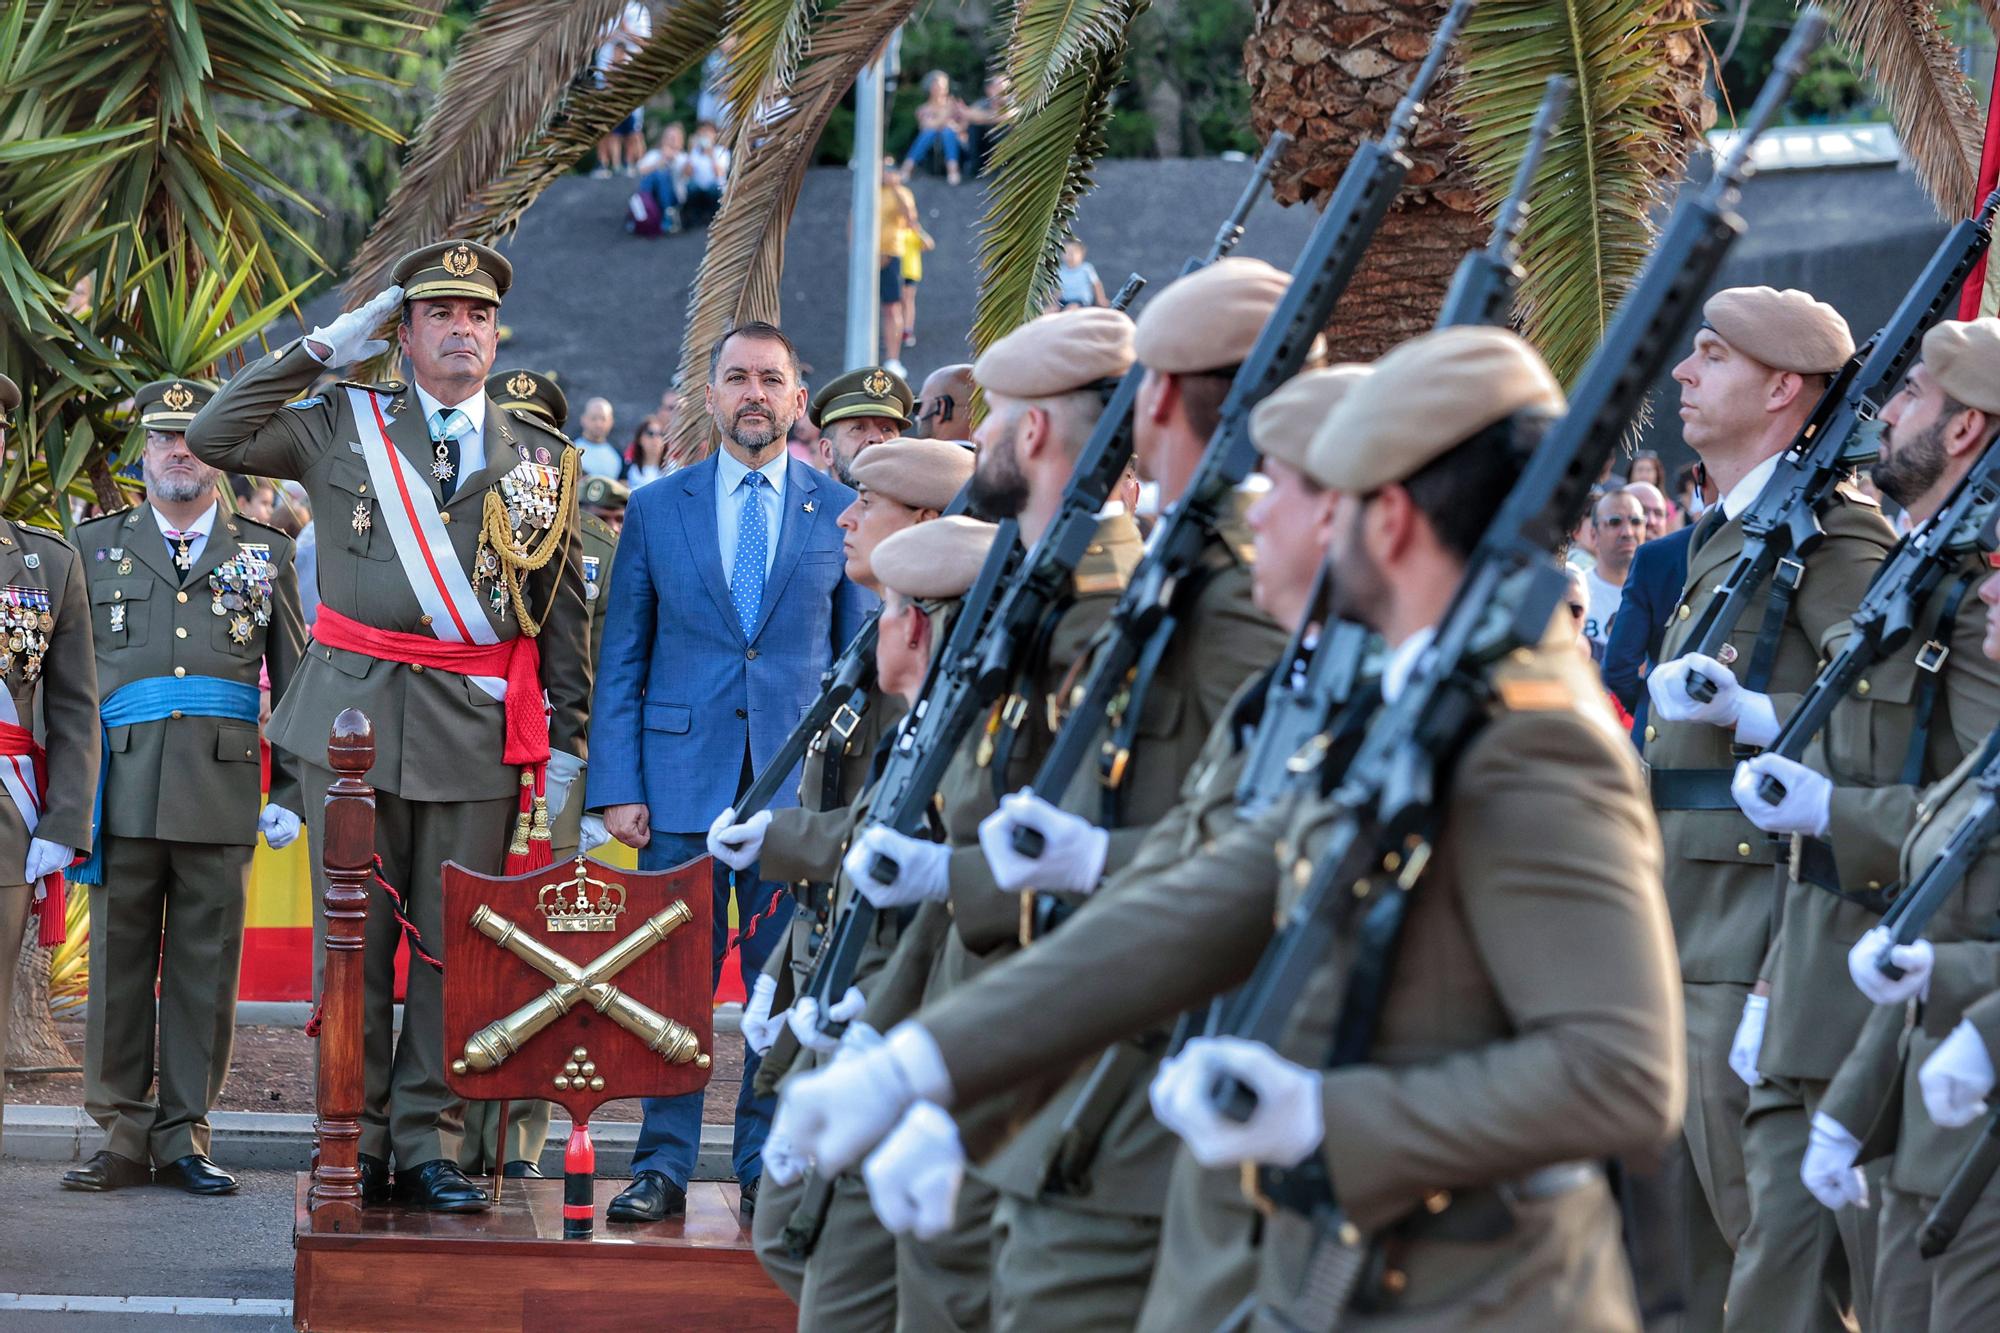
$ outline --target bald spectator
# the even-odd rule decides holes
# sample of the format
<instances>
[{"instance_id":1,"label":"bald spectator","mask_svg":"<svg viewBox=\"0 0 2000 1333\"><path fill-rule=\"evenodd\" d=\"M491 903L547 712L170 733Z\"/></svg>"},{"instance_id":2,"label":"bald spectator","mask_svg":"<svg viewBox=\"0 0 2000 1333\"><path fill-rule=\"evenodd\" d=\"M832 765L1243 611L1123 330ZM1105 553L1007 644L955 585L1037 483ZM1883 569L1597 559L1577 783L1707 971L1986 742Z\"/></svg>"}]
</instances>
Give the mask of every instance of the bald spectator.
<instances>
[{"instance_id":1,"label":"bald spectator","mask_svg":"<svg viewBox=\"0 0 2000 1333\"><path fill-rule=\"evenodd\" d=\"M614 423L613 408L609 401L601 397L593 397L585 403L579 423L579 437L576 442L581 451L581 469L583 474L618 479L625 462L624 453L608 439Z\"/></svg>"},{"instance_id":2,"label":"bald spectator","mask_svg":"<svg viewBox=\"0 0 2000 1333\"><path fill-rule=\"evenodd\" d=\"M971 364L961 363L942 367L932 372L923 383L917 404L915 430L919 437L970 442L971 422L969 405L973 387Z\"/></svg>"},{"instance_id":3,"label":"bald spectator","mask_svg":"<svg viewBox=\"0 0 2000 1333\"><path fill-rule=\"evenodd\" d=\"M1624 493L1635 497L1639 502L1645 518L1646 528L1644 539L1650 541L1666 534L1669 529L1670 519L1669 503L1665 495L1656 485L1646 482L1630 482L1624 488Z\"/></svg>"},{"instance_id":4,"label":"bald spectator","mask_svg":"<svg viewBox=\"0 0 2000 1333\"><path fill-rule=\"evenodd\" d=\"M1619 607L1632 558L1645 536L1647 520L1640 499L1628 489L1613 490L1599 499L1591 519L1596 553L1595 565L1583 574L1590 604L1584 632L1599 659L1609 638L1611 622Z\"/></svg>"}]
</instances>

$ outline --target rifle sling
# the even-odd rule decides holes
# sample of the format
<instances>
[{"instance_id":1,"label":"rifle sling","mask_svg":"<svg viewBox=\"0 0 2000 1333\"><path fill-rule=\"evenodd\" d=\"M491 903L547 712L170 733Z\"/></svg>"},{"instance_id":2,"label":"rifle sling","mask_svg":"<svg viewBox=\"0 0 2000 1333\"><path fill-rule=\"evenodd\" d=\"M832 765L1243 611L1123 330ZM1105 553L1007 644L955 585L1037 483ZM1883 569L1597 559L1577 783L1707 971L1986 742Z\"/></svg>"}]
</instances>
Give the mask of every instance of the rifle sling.
<instances>
[{"instance_id":1,"label":"rifle sling","mask_svg":"<svg viewBox=\"0 0 2000 1333\"><path fill-rule=\"evenodd\" d=\"M1044 702L1033 688L1036 666L1045 660L1055 629L1072 605L1072 599L1065 597L1056 600L1047 610L1023 653L1015 661L1008 689L1003 691L996 705L1003 711L990 763L990 774L995 802L1012 792L1007 777L1016 740L1033 710ZM1018 695L1028 705L1011 724L1005 717L1008 700Z\"/></svg>"},{"instance_id":2,"label":"rifle sling","mask_svg":"<svg viewBox=\"0 0 2000 1333\"><path fill-rule=\"evenodd\" d=\"M1920 652L1918 665L1923 668L1913 704L1914 726L1900 777L1901 784L1914 787L1924 785L1924 768L1931 728L1939 695L1945 656L1937 655L1926 665ZM1962 573L1946 597L1928 642L1940 646L1947 654L1955 632L1957 616L1964 599L1971 587L1983 577L1983 569Z\"/></svg>"},{"instance_id":3,"label":"rifle sling","mask_svg":"<svg viewBox=\"0 0 2000 1333\"><path fill-rule=\"evenodd\" d=\"M1769 597L1752 653L1750 669L1744 679L1745 689L1765 693L1774 667L1784 628L1789 619L1804 572L1804 563L1795 559L1782 559L1772 575Z\"/></svg>"}]
</instances>

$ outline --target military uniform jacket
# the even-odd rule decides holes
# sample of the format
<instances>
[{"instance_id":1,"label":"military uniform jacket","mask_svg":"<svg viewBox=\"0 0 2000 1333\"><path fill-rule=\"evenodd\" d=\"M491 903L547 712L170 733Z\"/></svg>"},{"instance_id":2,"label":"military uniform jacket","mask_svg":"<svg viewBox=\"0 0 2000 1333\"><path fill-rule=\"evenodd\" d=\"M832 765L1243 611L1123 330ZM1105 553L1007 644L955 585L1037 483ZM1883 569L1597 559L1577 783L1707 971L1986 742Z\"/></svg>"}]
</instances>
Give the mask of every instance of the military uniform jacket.
<instances>
[{"instance_id":1,"label":"military uniform jacket","mask_svg":"<svg viewBox=\"0 0 2000 1333\"><path fill-rule=\"evenodd\" d=\"M91 607L99 687L104 697L135 681L164 677L216 677L258 688L261 668L268 664L271 697L281 699L295 675L306 640L290 537L274 529L221 511L188 573L178 570L149 504L82 523L76 530ZM101 834L245 846L255 843L261 802L260 738L257 722L199 715L109 727ZM285 756L273 756L270 802L304 816L297 774ZM247 585L237 561L245 557L269 564L268 591Z\"/></svg>"},{"instance_id":2,"label":"military uniform jacket","mask_svg":"<svg viewBox=\"0 0 2000 1333\"><path fill-rule=\"evenodd\" d=\"M1659 822L1666 849L1667 891L1684 981L1750 984L1757 979L1769 947L1775 867L1781 861L1781 846L1755 827L1724 795L1725 809L1660 809ZM1846 623L1894 537L1873 503L1843 488L1820 515L1826 536L1805 563L1804 577L1783 627L1770 680L1763 686L1781 723L1816 676L1822 656ZM1706 723L1655 720L1645 729L1645 759L1656 775L1665 770L1704 770L1719 775L1723 788L1738 759L1731 730ZM1667 625L1660 660L1671 660L1688 651L1688 637L1718 583L1743 549L1741 519L1731 519L1691 553L1684 592ZM1767 606L1760 591L1728 639L1739 676L1749 670Z\"/></svg>"},{"instance_id":3,"label":"military uniform jacket","mask_svg":"<svg viewBox=\"0 0 2000 1333\"><path fill-rule=\"evenodd\" d=\"M603 638L606 608L618 536L618 532L595 514L581 512L578 536L588 620L587 639L590 665L594 676ZM579 847L584 802L581 790L576 790L552 821L552 848L557 860L565 859Z\"/></svg>"},{"instance_id":4,"label":"military uniform jacket","mask_svg":"<svg viewBox=\"0 0 2000 1333\"><path fill-rule=\"evenodd\" d=\"M1833 712L1810 765L1835 779L1828 835L1842 889L1877 891L1894 878L1898 843L1915 822L1921 790L1946 778L2000 723L2000 668L1981 652L1987 616L1967 581L1936 676L1917 666L1918 653L1934 640L1944 606L1962 580L1975 581L1987 572L1983 556L1969 554L1921 607L1910 641L1870 670ZM1761 975L1770 981L1772 998L1758 1064L1764 1074L1827 1081L1839 1070L1872 1006L1848 979L1846 953L1880 919L1875 912L1799 877L1801 846L1785 876L1779 928ZM1926 688L1934 691L1919 785L1900 782L1918 717L1912 701ZM1836 630L1834 647L1847 636Z\"/></svg>"},{"instance_id":5,"label":"military uniform jacket","mask_svg":"<svg viewBox=\"0 0 2000 1333\"><path fill-rule=\"evenodd\" d=\"M47 755L46 791L39 822L31 836L11 799L0 798L0 884L21 884L30 836L82 850L91 845L93 809L101 757L96 666L93 657L89 607L80 557L74 547L53 532L0 518L0 588L28 603L45 599L53 623L47 631L47 647L37 664L26 652L12 652L0 674L13 716L7 720L41 736Z\"/></svg>"},{"instance_id":6,"label":"military uniform jacket","mask_svg":"<svg viewBox=\"0 0 2000 1333\"><path fill-rule=\"evenodd\" d=\"M1988 847L1931 922L1925 936L1935 944L1934 965L1926 1000L1912 1003L1917 1021L1909 1025L1907 1006L1873 1006L1852 1053L1844 1061L1820 1108L1865 1141L1864 1161L1895 1146L1889 1181L1897 1189L1919 1195L1940 1196L1960 1161L1985 1128L1984 1116L1964 1128L1949 1130L1936 1125L1925 1110L1917 1075L1923 1062L1970 1011L2000 987L2000 852ZM1977 797L1978 756L1976 751L1942 782L1926 790L1902 850L1901 865L1905 883L1923 871ZM1841 980L1852 988L1843 966Z\"/></svg>"},{"instance_id":7,"label":"military uniform jacket","mask_svg":"<svg viewBox=\"0 0 2000 1333\"><path fill-rule=\"evenodd\" d=\"M423 612L398 559L359 445L361 437L345 387L292 402L325 371L300 340L244 368L202 409L187 431L188 448L204 461L233 472L300 480L306 487L319 528L317 576L323 605L374 628L428 635ZM273 745L321 765L333 719L345 707L361 708L373 725L377 759L366 780L378 788L420 801L487 800L518 794L518 771L502 763L505 707L467 677L310 644L294 686L278 704L267 734ZM541 679L552 709L548 727L551 747L585 758L590 685L585 590L578 542L570 540L556 558L524 580L524 596L540 620ZM483 429L487 467L464 480L441 508L453 554L472 575L485 498L524 457L558 464L569 442L532 414L508 412L488 395ZM389 421L388 439L428 482L432 445L415 390L395 382L369 387ZM480 609L503 643L522 632L517 618L482 595ZM580 516L574 498L560 519L574 534Z\"/></svg>"}]
</instances>

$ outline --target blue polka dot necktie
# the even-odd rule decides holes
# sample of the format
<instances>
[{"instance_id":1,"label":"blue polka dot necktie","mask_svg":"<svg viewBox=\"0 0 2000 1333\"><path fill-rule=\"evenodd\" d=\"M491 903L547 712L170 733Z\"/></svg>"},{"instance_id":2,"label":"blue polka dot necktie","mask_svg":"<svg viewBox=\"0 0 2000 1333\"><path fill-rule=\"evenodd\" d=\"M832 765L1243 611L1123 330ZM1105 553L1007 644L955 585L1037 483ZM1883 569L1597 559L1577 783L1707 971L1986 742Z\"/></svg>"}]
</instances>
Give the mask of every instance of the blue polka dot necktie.
<instances>
[{"instance_id":1,"label":"blue polka dot necktie","mask_svg":"<svg viewBox=\"0 0 2000 1333\"><path fill-rule=\"evenodd\" d=\"M770 483L759 471L746 473L741 486L743 498L739 518L736 546L730 582L731 597L746 639L750 637L759 617L765 577L769 534L766 516L760 497L760 489Z\"/></svg>"}]
</instances>

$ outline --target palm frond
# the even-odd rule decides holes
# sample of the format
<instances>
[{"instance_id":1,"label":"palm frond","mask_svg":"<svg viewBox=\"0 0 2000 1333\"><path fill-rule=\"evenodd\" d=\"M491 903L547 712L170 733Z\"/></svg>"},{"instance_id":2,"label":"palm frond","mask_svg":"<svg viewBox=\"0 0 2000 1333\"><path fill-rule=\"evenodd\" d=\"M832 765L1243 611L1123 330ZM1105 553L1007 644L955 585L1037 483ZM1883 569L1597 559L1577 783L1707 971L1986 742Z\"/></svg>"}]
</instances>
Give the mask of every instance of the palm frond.
<instances>
[{"instance_id":1,"label":"palm frond","mask_svg":"<svg viewBox=\"0 0 2000 1333\"><path fill-rule=\"evenodd\" d=\"M739 150L761 104L793 83L809 36L821 8L819 0L734 0L727 34L735 40L727 61L724 95L729 108L730 144Z\"/></svg>"},{"instance_id":2,"label":"palm frond","mask_svg":"<svg viewBox=\"0 0 2000 1333\"><path fill-rule=\"evenodd\" d=\"M1065 76L1078 68L1094 64L1103 51L1122 45L1135 13L1134 6L1119 0L1043 0L1016 5L1006 57L1006 67L1015 100L1023 114L1039 110L1065 85Z\"/></svg>"},{"instance_id":3,"label":"palm frond","mask_svg":"<svg viewBox=\"0 0 2000 1333\"><path fill-rule=\"evenodd\" d=\"M1854 51L1881 94L1917 176L1940 214L1953 220L1965 216L1974 209L1982 130L1971 84L1959 66L1960 53L1943 26L1931 0L1832 0L1826 5L1837 37Z\"/></svg>"},{"instance_id":4,"label":"palm frond","mask_svg":"<svg viewBox=\"0 0 2000 1333\"><path fill-rule=\"evenodd\" d=\"M722 207L710 224L704 256L686 318L677 382L685 401L705 383L709 348L732 326L753 319L777 320L780 304L779 287L789 223L805 173L824 126L857 77L915 5L916 0L846 0L809 38L806 60L791 88L783 90L785 113L764 118L743 141L743 150L734 162ZM681 412L677 418L669 452L680 462L701 457L709 446L711 425L705 412Z\"/></svg>"},{"instance_id":5,"label":"palm frond","mask_svg":"<svg viewBox=\"0 0 2000 1333\"><path fill-rule=\"evenodd\" d=\"M1445 100L1464 129L1462 144L1485 215L1490 217L1505 197L1549 75L1567 74L1576 84L1565 118L1553 135L1530 197L1530 214L1521 235L1521 256L1526 275L1517 298L1517 321L1564 381L1572 379L1599 341L1613 309L1642 266L1652 243L1656 211L1701 129L1699 15L1694 0L1482 0L1460 38L1458 74Z\"/></svg>"},{"instance_id":6,"label":"palm frond","mask_svg":"<svg viewBox=\"0 0 2000 1333\"><path fill-rule=\"evenodd\" d=\"M988 178L988 207L981 224L980 285L971 334L975 354L1041 311L1053 286L1063 244L1067 241L1080 199L1091 187L1091 171L1103 148L1103 130L1110 113L1112 94L1123 76L1127 33L1145 1L1122 0L1102 7L1089 29L1103 39L1081 59L1066 59L1037 112L1019 115L994 152ZM1042 27L1030 12L1042 8L1069 10L1072 4L1022 0L1015 27Z\"/></svg>"},{"instance_id":7,"label":"palm frond","mask_svg":"<svg viewBox=\"0 0 2000 1333\"><path fill-rule=\"evenodd\" d=\"M402 253L450 234L467 201L508 163L517 149L543 128L573 78L589 65L603 27L622 12L622 0L492 0L462 37L395 190L350 265L345 290L350 299L363 299L383 285L388 270Z\"/></svg>"}]
</instances>

